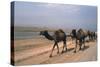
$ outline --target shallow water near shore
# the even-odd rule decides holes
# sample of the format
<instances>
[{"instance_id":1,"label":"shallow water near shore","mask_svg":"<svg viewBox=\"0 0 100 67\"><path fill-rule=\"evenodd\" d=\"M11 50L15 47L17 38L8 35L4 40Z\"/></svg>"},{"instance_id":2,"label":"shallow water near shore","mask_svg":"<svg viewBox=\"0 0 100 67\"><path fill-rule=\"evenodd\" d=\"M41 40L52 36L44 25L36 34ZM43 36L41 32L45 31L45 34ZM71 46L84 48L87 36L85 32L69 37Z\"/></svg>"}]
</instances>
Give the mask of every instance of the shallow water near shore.
<instances>
[{"instance_id":1,"label":"shallow water near shore","mask_svg":"<svg viewBox=\"0 0 100 67\"><path fill-rule=\"evenodd\" d=\"M15 31L14 34L14 40L18 40L29 39L33 39L41 37L40 34L40 32L31 32L27 31L29 32L25 31L24 32L22 31ZM53 35L53 32L49 32L50 35ZM66 34L68 34L67 32Z\"/></svg>"},{"instance_id":2,"label":"shallow water near shore","mask_svg":"<svg viewBox=\"0 0 100 67\"><path fill-rule=\"evenodd\" d=\"M34 38L39 36L39 32L16 32L15 30L14 35L14 39L17 40L30 39Z\"/></svg>"}]
</instances>

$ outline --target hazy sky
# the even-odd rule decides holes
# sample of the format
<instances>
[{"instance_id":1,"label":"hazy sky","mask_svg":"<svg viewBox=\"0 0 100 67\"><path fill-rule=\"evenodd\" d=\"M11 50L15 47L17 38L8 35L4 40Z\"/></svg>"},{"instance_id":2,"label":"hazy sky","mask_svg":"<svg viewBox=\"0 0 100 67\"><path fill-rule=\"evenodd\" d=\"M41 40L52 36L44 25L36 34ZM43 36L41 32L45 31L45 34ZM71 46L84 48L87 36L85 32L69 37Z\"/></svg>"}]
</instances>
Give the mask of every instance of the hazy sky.
<instances>
[{"instance_id":1,"label":"hazy sky","mask_svg":"<svg viewBox=\"0 0 100 67\"><path fill-rule=\"evenodd\" d=\"M22 26L35 27L33 26L37 27L41 26L42 27L60 28L63 29L72 28L70 29L77 28L82 28L89 29L95 31L96 31L97 27L97 7L95 6L89 6L75 5L55 4L45 3L41 3L25 2L15 2L15 26Z\"/></svg>"}]
</instances>

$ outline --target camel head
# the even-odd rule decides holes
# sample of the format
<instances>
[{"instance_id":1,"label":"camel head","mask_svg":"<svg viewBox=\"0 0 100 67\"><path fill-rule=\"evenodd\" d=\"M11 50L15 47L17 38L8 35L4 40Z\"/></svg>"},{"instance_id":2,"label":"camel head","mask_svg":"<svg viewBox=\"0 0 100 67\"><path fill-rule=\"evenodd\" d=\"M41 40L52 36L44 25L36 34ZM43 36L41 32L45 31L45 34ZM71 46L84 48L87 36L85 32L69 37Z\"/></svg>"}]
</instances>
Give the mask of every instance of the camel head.
<instances>
[{"instance_id":1,"label":"camel head","mask_svg":"<svg viewBox=\"0 0 100 67\"><path fill-rule=\"evenodd\" d=\"M76 33L76 29L74 29L73 28L72 33Z\"/></svg>"},{"instance_id":2,"label":"camel head","mask_svg":"<svg viewBox=\"0 0 100 67\"><path fill-rule=\"evenodd\" d=\"M48 31L46 30L42 31L40 31L40 35L44 35L48 33Z\"/></svg>"},{"instance_id":3,"label":"camel head","mask_svg":"<svg viewBox=\"0 0 100 67\"><path fill-rule=\"evenodd\" d=\"M74 37L76 36L76 29L73 29L71 33L69 34Z\"/></svg>"},{"instance_id":4,"label":"camel head","mask_svg":"<svg viewBox=\"0 0 100 67\"><path fill-rule=\"evenodd\" d=\"M83 29L80 28L78 31L79 33L83 32Z\"/></svg>"}]
</instances>

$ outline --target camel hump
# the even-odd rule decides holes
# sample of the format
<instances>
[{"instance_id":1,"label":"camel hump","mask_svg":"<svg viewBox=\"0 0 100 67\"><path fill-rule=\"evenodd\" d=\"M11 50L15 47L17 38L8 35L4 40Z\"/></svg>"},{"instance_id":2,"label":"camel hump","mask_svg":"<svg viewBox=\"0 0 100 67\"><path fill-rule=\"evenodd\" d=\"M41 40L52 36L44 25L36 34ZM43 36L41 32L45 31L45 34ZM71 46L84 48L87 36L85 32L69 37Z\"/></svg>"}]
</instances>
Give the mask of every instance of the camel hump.
<instances>
[{"instance_id":1,"label":"camel hump","mask_svg":"<svg viewBox=\"0 0 100 67\"><path fill-rule=\"evenodd\" d=\"M55 30L55 34L63 33L65 32L61 29L60 29L56 31Z\"/></svg>"},{"instance_id":2,"label":"camel hump","mask_svg":"<svg viewBox=\"0 0 100 67\"><path fill-rule=\"evenodd\" d=\"M79 29L78 32L80 33L84 33L83 29Z\"/></svg>"},{"instance_id":3,"label":"camel hump","mask_svg":"<svg viewBox=\"0 0 100 67\"><path fill-rule=\"evenodd\" d=\"M63 37L64 36L65 38L65 34L66 35L62 29L60 29L54 32L54 33L56 37Z\"/></svg>"},{"instance_id":4,"label":"camel hump","mask_svg":"<svg viewBox=\"0 0 100 67\"><path fill-rule=\"evenodd\" d=\"M79 32L83 35L87 36L88 35L88 31L87 30L79 29Z\"/></svg>"},{"instance_id":5,"label":"camel hump","mask_svg":"<svg viewBox=\"0 0 100 67\"><path fill-rule=\"evenodd\" d=\"M79 32L83 32L83 29L80 28L78 31Z\"/></svg>"},{"instance_id":6,"label":"camel hump","mask_svg":"<svg viewBox=\"0 0 100 67\"><path fill-rule=\"evenodd\" d=\"M58 31L63 33L65 32L61 29L58 30Z\"/></svg>"}]
</instances>

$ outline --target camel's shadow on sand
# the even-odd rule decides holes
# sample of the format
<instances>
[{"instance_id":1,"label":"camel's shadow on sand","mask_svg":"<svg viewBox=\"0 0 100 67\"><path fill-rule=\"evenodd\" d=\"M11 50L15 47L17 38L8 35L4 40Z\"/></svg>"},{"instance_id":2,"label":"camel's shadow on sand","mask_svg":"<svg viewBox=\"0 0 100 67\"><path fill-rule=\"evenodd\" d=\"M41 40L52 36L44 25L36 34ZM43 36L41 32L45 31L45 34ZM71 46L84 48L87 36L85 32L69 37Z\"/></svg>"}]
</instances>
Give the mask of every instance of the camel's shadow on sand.
<instances>
[{"instance_id":1,"label":"camel's shadow on sand","mask_svg":"<svg viewBox=\"0 0 100 67\"><path fill-rule=\"evenodd\" d=\"M64 53L59 53L59 56L58 54L56 55L51 56L53 57L60 56L60 55L70 52L74 50L74 48L68 48L70 49L66 49L68 50L63 52ZM89 47L90 46L85 46L85 47L81 49L81 51L84 51L88 49ZM75 53L78 53L80 50L79 50ZM72 53L76 54L73 52L72 52Z\"/></svg>"},{"instance_id":2,"label":"camel's shadow on sand","mask_svg":"<svg viewBox=\"0 0 100 67\"><path fill-rule=\"evenodd\" d=\"M70 48L66 50L68 51L67 52L65 51L62 53L66 53L71 51L75 49L74 48ZM84 51L89 48L89 46L86 46L80 50ZM79 51L79 50L78 49L78 51ZM76 51L76 53L77 53L77 52Z\"/></svg>"},{"instance_id":3,"label":"camel's shadow on sand","mask_svg":"<svg viewBox=\"0 0 100 67\"><path fill-rule=\"evenodd\" d=\"M71 48L67 49L67 51L65 51L62 53L61 54L69 52L73 50L74 50L74 48Z\"/></svg>"},{"instance_id":4,"label":"camel's shadow on sand","mask_svg":"<svg viewBox=\"0 0 100 67\"><path fill-rule=\"evenodd\" d=\"M85 46L85 47L81 49L83 51L89 48L89 46Z\"/></svg>"},{"instance_id":5,"label":"camel's shadow on sand","mask_svg":"<svg viewBox=\"0 0 100 67\"><path fill-rule=\"evenodd\" d=\"M46 63L46 61L50 60L59 56L60 56L64 55L68 53L69 54L68 52L70 52L74 54L76 54L73 52L74 48L75 47L67 49L67 52L65 51L62 53L57 54L52 56L52 58L49 58L45 61L40 64ZM88 49L89 47L90 46L85 46L85 47L81 49L81 51L84 51ZM79 49L76 53L78 53L80 51Z\"/></svg>"}]
</instances>

